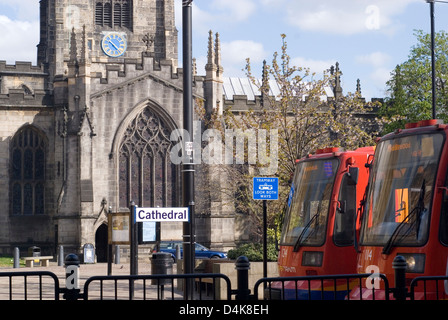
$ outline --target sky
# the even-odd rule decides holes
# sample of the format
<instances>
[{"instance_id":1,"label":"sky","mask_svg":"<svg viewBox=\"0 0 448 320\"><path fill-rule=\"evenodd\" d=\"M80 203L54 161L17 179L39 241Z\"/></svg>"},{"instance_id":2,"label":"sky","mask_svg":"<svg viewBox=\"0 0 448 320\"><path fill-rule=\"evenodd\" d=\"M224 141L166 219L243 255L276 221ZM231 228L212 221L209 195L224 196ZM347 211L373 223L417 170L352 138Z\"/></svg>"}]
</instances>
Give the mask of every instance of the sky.
<instances>
[{"instance_id":1,"label":"sky","mask_svg":"<svg viewBox=\"0 0 448 320\"><path fill-rule=\"evenodd\" d=\"M193 0L193 57L197 59L198 74L203 76L206 59L209 30L219 33L222 47L222 62L225 77L245 77L246 58L250 58L254 75L260 77L263 59L270 65L275 51L280 52L282 44L281 34L285 34L289 53L293 65L309 68L318 74L338 62L342 73L342 85L345 92L353 92L356 88L356 80L360 78L362 94L367 98L387 96L386 82L390 77L390 73L396 65L406 61L412 46L416 44L414 30L430 31L430 7L426 0L227 0ZM35 65L39 38L39 0L0 0L0 60L6 60L9 65L17 61L30 61ZM435 2L435 31L448 30L448 2ZM176 25L179 32L179 53L182 53L182 0L175 0L176 18Z\"/></svg>"}]
</instances>

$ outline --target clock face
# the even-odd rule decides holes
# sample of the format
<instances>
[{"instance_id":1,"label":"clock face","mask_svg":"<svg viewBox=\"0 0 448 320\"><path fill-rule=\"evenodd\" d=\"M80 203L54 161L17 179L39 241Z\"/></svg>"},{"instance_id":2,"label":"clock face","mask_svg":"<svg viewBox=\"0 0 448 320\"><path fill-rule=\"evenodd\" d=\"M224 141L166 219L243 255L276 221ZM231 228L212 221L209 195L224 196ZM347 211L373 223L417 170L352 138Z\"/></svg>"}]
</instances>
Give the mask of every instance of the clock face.
<instances>
[{"instance_id":1,"label":"clock face","mask_svg":"<svg viewBox=\"0 0 448 320\"><path fill-rule=\"evenodd\" d=\"M127 44L125 36L123 34L115 32L110 32L105 35L102 41L102 48L105 54L111 57L118 57L124 54L125 51L127 47Z\"/></svg>"}]
</instances>

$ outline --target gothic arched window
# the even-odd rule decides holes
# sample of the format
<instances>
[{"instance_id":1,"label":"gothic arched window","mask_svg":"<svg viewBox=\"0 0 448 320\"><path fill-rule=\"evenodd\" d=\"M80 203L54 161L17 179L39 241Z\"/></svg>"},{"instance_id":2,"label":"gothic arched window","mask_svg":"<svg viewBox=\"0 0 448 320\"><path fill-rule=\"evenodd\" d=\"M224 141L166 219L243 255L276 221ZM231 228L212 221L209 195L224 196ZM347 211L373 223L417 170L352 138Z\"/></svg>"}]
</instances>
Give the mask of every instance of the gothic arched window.
<instances>
[{"instance_id":1,"label":"gothic arched window","mask_svg":"<svg viewBox=\"0 0 448 320\"><path fill-rule=\"evenodd\" d=\"M97 0L95 7L95 24L99 26L118 27L124 27L130 29L131 27L131 22L132 0Z\"/></svg>"},{"instance_id":2,"label":"gothic arched window","mask_svg":"<svg viewBox=\"0 0 448 320\"><path fill-rule=\"evenodd\" d=\"M176 206L179 198L177 187L178 175L176 167L170 160L170 151L171 147L170 132L162 119L147 106L130 123L125 132L119 151L119 205L121 208L129 206L130 201L134 201L136 205L147 207L163 207Z\"/></svg>"},{"instance_id":3,"label":"gothic arched window","mask_svg":"<svg viewBox=\"0 0 448 320\"><path fill-rule=\"evenodd\" d=\"M11 213L14 215L35 215L44 214L45 206L45 141L41 135L33 127L29 126L24 128L17 132L11 142L10 167L10 183L11 205Z\"/></svg>"}]
</instances>

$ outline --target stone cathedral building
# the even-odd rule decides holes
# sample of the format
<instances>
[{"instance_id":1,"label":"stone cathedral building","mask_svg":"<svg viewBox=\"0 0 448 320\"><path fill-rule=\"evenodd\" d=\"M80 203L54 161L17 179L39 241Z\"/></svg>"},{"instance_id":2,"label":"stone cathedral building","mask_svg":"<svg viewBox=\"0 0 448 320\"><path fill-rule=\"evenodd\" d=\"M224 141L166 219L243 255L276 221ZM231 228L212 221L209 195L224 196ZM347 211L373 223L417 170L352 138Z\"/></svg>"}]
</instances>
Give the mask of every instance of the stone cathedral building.
<instances>
[{"instance_id":1,"label":"stone cathedral building","mask_svg":"<svg viewBox=\"0 0 448 320\"><path fill-rule=\"evenodd\" d=\"M104 261L107 248L109 210L113 213L128 212L131 199L140 207L175 207L181 205L181 168L170 160L170 151L174 142L169 139L172 131L183 126L182 86L183 72L178 66L178 32L175 27L174 0L40 0L40 40L37 46L37 65L20 61L11 66L0 60L0 208L0 254L11 253L15 246L23 251L32 246L40 247L44 255L56 255L58 245L64 246L65 252L81 253L84 245L90 243L95 245L98 261ZM202 186L196 192L196 227L196 241L212 248L226 250L249 238L247 219L232 208L232 200L217 192L219 185L226 182L214 169L196 165L197 185ZM219 37L210 32L204 76L193 76L193 95L204 102L205 109L222 111L225 106L240 112L261 104L260 94L247 79L223 78ZM182 223L160 223L160 239L182 239ZM327 98L333 98L343 91L338 86L327 91ZM279 93L274 83L271 94Z\"/></svg>"},{"instance_id":2,"label":"stone cathedral building","mask_svg":"<svg viewBox=\"0 0 448 320\"><path fill-rule=\"evenodd\" d=\"M39 246L44 254L56 254L56 246L63 245L66 252L79 252L85 243L95 244L99 260L103 259L107 244L107 212L127 212L131 199L139 206L152 207L181 206L180 168L170 161L170 132L182 126L182 69L178 67L178 37L174 17L174 0L40 0L40 41L37 46L37 66L27 62L16 62L13 66L0 61L0 205L0 253L10 253L15 246L23 250L31 246ZM205 217L198 220L196 228L197 241L214 248L228 249L235 246L237 236L234 212L225 212L217 201L209 201L209 206L199 210L198 214ZM194 76L193 96L204 99L206 108L217 108L222 101L223 91L219 41L210 35L209 60L205 76ZM182 239L182 223L170 223L161 225L161 239Z\"/></svg>"}]
</instances>

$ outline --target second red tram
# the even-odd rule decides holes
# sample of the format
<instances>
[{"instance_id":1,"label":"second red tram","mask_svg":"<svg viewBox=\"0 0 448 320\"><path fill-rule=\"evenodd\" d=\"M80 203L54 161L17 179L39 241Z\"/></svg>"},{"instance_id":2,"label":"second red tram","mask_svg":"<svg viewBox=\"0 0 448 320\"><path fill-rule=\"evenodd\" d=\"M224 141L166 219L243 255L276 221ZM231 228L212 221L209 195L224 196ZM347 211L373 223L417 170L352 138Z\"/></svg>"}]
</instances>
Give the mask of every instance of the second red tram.
<instances>
[{"instance_id":1,"label":"second red tram","mask_svg":"<svg viewBox=\"0 0 448 320\"><path fill-rule=\"evenodd\" d=\"M336 148L321 149L297 162L288 202L288 207L284 220L278 260L279 272L280 277L339 274L356 273L356 251L354 247L354 234L358 231L357 209L364 195L368 180L369 170L365 164L373 157L374 147L365 147L352 151L346 151ZM307 283L299 281L299 285L296 291L296 282L286 283L282 290L284 299L305 299L317 297L321 297L321 285L311 289L311 297L308 296L309 292ZM337 293L338 298L344 298L347 293L345 284ZM334 285L332 281L328 291L323 292L334 298Z\"/></svg>"},{"instance_id":2,"label":"second red tram","mask_svg":"<svg viewBox=\"0 0 448 320\"><path fill-rule=\"evenodd\" d=\"M370 175L370 179L360 233L360 250L357 265L357 273L365 273L376 272L385 274L390 284L394 284L393 260L398 255L403 256L407 261L406 279L407 285L417 276L448 275L448 144L447 140L448 126L437 120L428 120L407 125L405 129L395 131L382 137L377 144ZM414 298L420 300L426 293L426 298L434 298L437 290L440 297L448 297L448 286L439 283L437 288L428 283L424 289L423 285L416 287ZM368 290L364 283L362 288L355 288L350 295L351 299L361 298L366 299L372 298L372 290ZM375 293L375 299L385 298L384 288L380 287Z\"/></svg>"}]
</instances>

